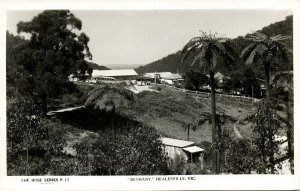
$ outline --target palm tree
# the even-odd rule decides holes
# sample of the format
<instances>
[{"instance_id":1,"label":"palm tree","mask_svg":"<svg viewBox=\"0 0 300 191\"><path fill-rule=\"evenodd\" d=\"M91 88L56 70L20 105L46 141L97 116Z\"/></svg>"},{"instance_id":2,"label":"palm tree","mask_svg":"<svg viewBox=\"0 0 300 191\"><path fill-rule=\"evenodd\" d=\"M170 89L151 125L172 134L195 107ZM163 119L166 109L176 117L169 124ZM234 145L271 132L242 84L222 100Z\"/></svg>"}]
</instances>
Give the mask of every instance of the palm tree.
<instances>
[{"instance_id":1,"label":"palm tree","mask_svg":"<svg viewBox=\"0 0 300 191\"><path fill-rule=\"evenodd\" d=\"M129 107L130 104L135 102L136 101L136 97L134 93L133 92L118 85L110 85L104 84L106 85L101 85L93 90L89 93L88 98L85 103L86 106L92 106L93 108L112 113L112 119L111 121L112 129L114 133L114 140L116 140L115 120L116 120L115 116L117 112L119 112L121 108L125 108Z\"/></svg>"},{"instance_id":2,"label":"palm tree","mask_svg":"<svg viewBox=\"0 0 300 191\"><path fill-rule=\"evenodd\" d=\"M227 38L222 37L218 37L218 35L216 32L215 34L203 32L201 30L202 36L192 38L183 48L181 53L184 54L181 63L193 52L197 54L193 59L192 66L198 63L200 67L206 68L210 72L211 100L211 110L212 132L213 155L213 159L212 161L215 173L219 173L220 169L218 165L218 161L217 157L218 155L218 151L216 148L217 141L216 138L216 112L215 89L215 81L214 79L215 71L218 65L223 64L225 60L232 61L233 59L228 52L228 47L223 43L227 41Z\"/></svg>"},{"instance_id":3,"label":"palm tree","mask_svg":"<svg viewBox=\"0 0 300 191\"><path fill-rule=\"evenodd\" d=\"M279 55L284 56L282 57L287 58L287 52L292 52L281 42L290 38L291 37L287 36L278 35L270 37L260 32L254 32L254 33L250 35L246 39L253 42L249 44L249 45L245 47L240 56L246 58L246 64L252 64L255 62L260 62L263 64L264 68L265 78L266 96L266 100L269 101L270 99L270 71L271 65L274 60L274 58L278 56Z\"/></svg>"},{"instance_id":4,"label":"palm tree","mask_svg":"<svg viewBox=\"0 0 300 191\"><path fill-rule=\"evenodd\" d=\"M270 73L271 65L276 57L281 56L286 59L288 58L287 53L290 50L281 42L286 40L290 37L286 36L278 35L270 37L260 32L255 32L245 39L252 41L242 52L240 56L246 58L246 64L262 63L264 67L265 78L266 96L266 104L270 106ZM272 167L271 171L272 175L275 171L274 156L270 156L270 162ZM269 142L273 139L270 133ZM270 120L270 117L267 119ZM267 123L270 125L270 122Z\"/></svg>"}]
</instances>

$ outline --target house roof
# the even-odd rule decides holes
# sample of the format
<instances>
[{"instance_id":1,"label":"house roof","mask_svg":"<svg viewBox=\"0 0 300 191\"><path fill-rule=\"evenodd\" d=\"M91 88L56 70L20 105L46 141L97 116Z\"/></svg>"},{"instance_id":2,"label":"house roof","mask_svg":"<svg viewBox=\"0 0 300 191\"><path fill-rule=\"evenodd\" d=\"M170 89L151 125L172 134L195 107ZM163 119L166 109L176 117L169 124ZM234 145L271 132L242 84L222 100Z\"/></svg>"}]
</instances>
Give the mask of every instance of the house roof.
<instances>
[{"instance_id":1,"label":"house roof","mask_svg":"<svg viewBox=\"0 0 300 191\"><path fill-rule=\"evenodd\" d=\"M155 74L160 75L161 78L165 78L167 76L173 74L170 72L155 72L151 73L146 73L143 75L149 77L154 78L154 76Z\"/></svg>"},{"instance_id":2,"label":"house roof","mask_svg":"<svg viewBox=\"0 0 300 191\"><path fill-rule=\"evenodd\" d=\"M179 79L183 78L178 74L171 74L163 78L171 80Z\"/></svg>"},{"instance_id":3,"label":"house roof","mask_svg":"<svg viewBox=\"0 0 300 191\"><path fill-rule=\"evenodd\" d=\"M195 142L181 140L177 139L167 138L163 137L161 138L162 144L172 146L181 148L193 145L194 143Z\"/></svg>"},{"instance_id":4,"label":"house roof","mask_svg":"<svg viewBox=\"0 0 300 191\"><path fill-rule=\"evenodd\" d=\"M126 76L138 76L138 75L135 70L131 69L125 69L127 70L123 69L125 70L93 70L92 77L100 76L107 77Z\"/></svg>"},{"instance_id":5,"label":"house roof","mask_svg":"<svg viewBox=\"0 0 300 191\"><path fill-rule=\"evenodd\" d=\"M190 146L192 147L187 147L182 149L191 153L195 153L204 151L205 150L197 146Z\"/></svg>"},{"instance_id":6,"label":"house roof","mask_svg":"<svg viewBox=\"0 0 300 191\"><path fill-rule=\"evenodd\" d=\"M78 110L86 107L84 106L78 106L76 107L72 107L58 110L54 111L51 111L47 113L48 116L53 115L57 113L62 113L71 111Z\"/></svg>"},{"instance_id":7,"label":"house roof","mask_svg":"<svg viewBox=\"0 0 300 191\"><path fill-rule=\"evenodd\" d=\"M218 72L214 75L214 78L221 79L225 78L224 77L224 75L222 73Z\"/></svg>"}]
</instances>

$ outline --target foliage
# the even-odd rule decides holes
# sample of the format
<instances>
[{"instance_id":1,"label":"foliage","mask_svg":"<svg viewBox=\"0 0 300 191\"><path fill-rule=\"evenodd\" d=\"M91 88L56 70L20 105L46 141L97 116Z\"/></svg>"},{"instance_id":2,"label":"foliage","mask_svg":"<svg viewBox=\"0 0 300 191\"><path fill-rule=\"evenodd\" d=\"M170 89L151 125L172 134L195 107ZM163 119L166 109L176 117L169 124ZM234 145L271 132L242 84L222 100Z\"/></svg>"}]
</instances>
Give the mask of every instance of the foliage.
<instances>
[{"instance_id":1,"label":"foliage","mask_svg":"<svg viewBox=\"0 0 300 191\"><path fill-rule=\"evenodd\" d=\"M7 141L8 145L7 147L8 175L35 175L46 174L47 172L50 160L49 155L59 155L62 151L64 145L63 138L62 140L52 128L47 121L42 120L42 114L40 105L31 100L22 98L15 101L8 107L7 114Z\"/></svg>"},{"instance_id":2,"label":"foliage","mask_svg":"<svg viewBox=\"0 0 300 191\"><path fill-rule=\"evenodd\" d=\"M104 175L144 175L165 174L169 174L168 163L168 159L163 153L161 141L159 140L159 136L154 128L143 126L127 126L127 128L121 128L116 142L112 141L111 134L103 132L104 133L99 133L99 137L93 141L87 140L75 146L77 152L77 156L82 166L79 174Z\"/></svg>"},{"instance_id":3,"label":"foliage","mask_svg":"<svg viewBox=\"0 0 300 191\"><path fill-rule=\"evenodd\" d=\"M256 164L252 147L252 143L251 140L247 139L232 139L229 141L228 148L226 154L226 160L225 169L226 173L241 174L250 174L252 169L254 169Z\"/></svg>"},{"instance_id":4,"label":"foliage","mask_svg":"<svg viewBox=\"0 0 300 191\"><path fill-rule=\"evenodd\" d=\"M257 78L257 74L253 71L251 67L248 66L232 72L230 76L226 79L225 79L223 85L222 83L222 88L226 91L224 92L232 93L236 93L238 90L242 94L251 97L253 93L253 97L260 97L260 83L258 79ZM236 92L231 92L233 90Z\"/></svg>"},{"instance_id":5,"label":"foliage","mask_svg":"<svg viewBox=\"0 0 300 191\"><path fill-rule=\"evenodd\" d=\"M276 138L276 134L281 127L281 124L277 116L275 111L270 103L263 103L258 106L256 114L253 118L255 124L253 127L253 143L255 146L255 156L258 161L256 163L257 167L256 169L258 173L265 173L269 170L272 174L275 173L275 155L279 156L279 141L274 138Z\"/></svg>"},{"instance_id":6,"label":"foliage","mask_svg":"<svg viewBox=\"0 0 300 191\"><path fill-rule=\"evenodd\" d=\"M13 50L13 54L8 61L8 65L17 64L19 71L20 77L18 80L22 83L12 83L12 85L17 85L16 89L23 89L22 84L27 84L28 88L24 91L32 96L37 96L42 100L43 106L43 111L47 112L47 102L49 97L56 98L65 90L65 85L68 81L68 77L71 73L75 74L79 72L83 73L82 69L86 69L83 59L88 58L92 58L88 45L89 39L84 33L78 34L82 26L82 22L67 10L48 10L41 13L28 22L24 22L22 21L17 24L17 29L18 33L26 33L30 35L30 40L18 47L17 51ZM13 79L17 77L15 73L8 71L8 79ZM12 38L9 34L6 38ZM11 70L11 66L7 69Z\"/></svg>"},{"instance_id":7,"label":"foliage","mask_svg":"<svg viewBox=\"0 0 300 191\"><path fill-rule=\"evenodd\" d=\"M87 62L87 63L89 67L90 68L94 70L110 70L110 68L105 67L107 66L102 66L92 62L88 61Z\"/></svg>"},{"instance_id":8,"label":"foliage","mask_svg":"<svg viewBox=\"0 0 300 191\"><path fill-rule=\"evenodd\" d=\"M191 53L191 57L186 59L182 65L181 60L180 51L175 53L174 53L167 56L144 66L137 67L137 72L140 74L148 72L160 72L169 71L174 73L178 72L183 74L190 71L191 67L189 66L193 61L192 59L195 55L195 53ZM267 26L261 29L260 32L265 34L269 36L274 36L279 34L293 36L293 16L288 16L285 20L274 23ZM244 38L249 36L249 34L244 36L240 36L229 41L230 46L234 51L238 55L240 55L244 48L248 45L248 41ZM231 75L232 71L239 70L245 67L244 61L240 58L236 57L236 63L232 63L232 67L222 66L219 67L218 70L219 71L227 76ZM285 71L293 69L292 55L290 54L288 55L289 61L287 64L277 64L277 61L273 66L273 70L280 71ZM255 66L251 65L250 68L256 73L259 78L264 78L263 73L263 68L260 66ZM292 50L293 48L293 39L291 38L284 41L288 48ZM200 72L198 68L194 66L192 70Z\"/></svg>"},{"instance_id":9,"label":"foliage","mask_svg":"<svg viewBox=\"0 0 300 191\"><path fill-rule=\"evenodd\" d=\"M86 101L85 105L87 106L91 106L95 109L110 111L124 107L128 107L131 102L135 102L136 98L135 94L131 91L117 85L112 85L104 84L106 85L101 85L90 92Z\"/></svg>"},{"instance_id":10,"label":"foliage","mask_svg":"<svg viewBox=\"0 0 300 191\"><path fill-rule=\"evenodd\" d=\"M277 115L278 118L282 123L286 130L286 134L288 143L287 153L290 159L291 167L291 172L293 173L294 148L294 123L293 108L294 92L293 83L294 85L293 78L293 71L290 71L286 72L279 72L275 74L272 80L271 95L271 100L273 104L273 105L277 110L283 106L285 116Z\"/></svg>"},{"instance_id":11,"label":"foliage","mask_svg":"<svg viewBox=\"0 0 300 191\"><path fill-rule=\"evenodd\" d=\"M207 76L206 75L199 72L196 72L192 70L190 72L186 72L184 76L185 82L185 88L191 90L199 90L200 88L201 87L206 85L209 84L209 80Z\"/></svg>"},{"instance_id":12,"label":"foliage","mask_svg":"<svg viewBox=\"0 0 300 191\"><path fill-rule=\"evenodd\" d=\"M174 160L171 160L171 162L169 166L170 166L171 174L174 175L182 175L186 174L186 161L183 156L179 155L176 155Z\"/></svg>"},{"instance_id":13,"label":"foliage","mask_svg":"<svg viewBox=\"0 0 300 191\"><path fill-rule=\"evenodd\" d=\"M270 37L265 35L265 34L258 32L254 32L256 33L251 34L247 39L252 42L246 47L245 47L240 56L246 58L246 64L249 64L258 63L262 65L264 69L265 80L266 94L266 98L269 102L270 96L270 73L271 67L274 63L275 60L276 62L276 58L282 58L285 60L289 59L288 58L288 53L290 50L281 42L290 38L291 37L287 36L278 35Z\"/></svg>"}]
</instances>

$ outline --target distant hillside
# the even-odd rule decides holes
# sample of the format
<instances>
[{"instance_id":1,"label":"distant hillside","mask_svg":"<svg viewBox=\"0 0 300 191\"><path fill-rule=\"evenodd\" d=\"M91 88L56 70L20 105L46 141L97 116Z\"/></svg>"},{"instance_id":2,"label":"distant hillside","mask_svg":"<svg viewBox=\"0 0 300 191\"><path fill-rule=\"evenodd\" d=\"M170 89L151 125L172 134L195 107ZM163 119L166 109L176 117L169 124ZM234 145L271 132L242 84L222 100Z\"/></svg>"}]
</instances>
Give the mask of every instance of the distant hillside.
<instances>
[{"instance_id":1,"label":"distant hillside","mask_svg":"<svg viewBox=\"0 0 300 191\"><path fill-rule=\"evenodd\" d=\"M87 62L90 68L91 66L92 69L101 70L110 70L110 68L108 68L105 66L101 66L95 63L91 62Z\"/></svg>"},{"instance_id":2,"label":"distant hillside","mask_svg":"<svg viewBox=\"0 0 300 191\"><path fill-rule=\"evenodd\" d=\"M181 63L181 58L180 51L169 55L161 59L140 67L136 68L136 70L139 74L149 72L160 72L169 71L175 73L178 71L180 73L184 73L191 70L190 64L191 62L191 57L187 59L184 63ZM274 23L261 29L260 31L268 35L276 35L280 34L293 36L293 16L288 16L285 20ZM236 53L235 58L236 56L236 62L232 64L230 68L223 67L218 69L221 73L227 74L234 70L244 66L244 63L239 56L244 48L248 43L242 36L233 39L229 42L231 47L233 48ZM288 64L276 66L276 70L290 70L293 68L292 63L292 56L290 56L291 60ZM293 39L289 39L285 43L291 50L293 46ZM257 73L261 73L261 69L257 67L252 67ZM192 70L198 70L196 66Z\"/></svg>"}]
</instances>

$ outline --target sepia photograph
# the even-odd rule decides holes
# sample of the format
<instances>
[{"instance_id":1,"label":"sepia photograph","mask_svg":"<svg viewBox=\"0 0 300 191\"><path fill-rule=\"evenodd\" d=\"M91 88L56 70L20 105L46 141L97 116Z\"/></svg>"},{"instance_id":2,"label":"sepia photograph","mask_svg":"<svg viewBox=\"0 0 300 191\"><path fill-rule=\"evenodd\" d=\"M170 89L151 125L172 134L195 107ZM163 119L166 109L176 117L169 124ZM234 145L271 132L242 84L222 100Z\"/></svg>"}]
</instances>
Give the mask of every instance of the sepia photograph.
<instances>
[{"instance_id":1,"label":"sepia photograph","mask_svg":"<svg viewBox=\"0 0 300 191\"><path fill-rule=\"evenodd\" d=\"M168 180L185 180L186 176L205 175L294 175L294 54L293 9L162 9L137 10L99 9L95 10L61 9L6 10L5 58L6 88L6 177L13 177L65 177L75 176L94 177L109 177L128 176L130 181L154 181L153 176L164 176L156 181ZM146 175L149 179L140 177Z\"/></svg>"}]
</instances>

